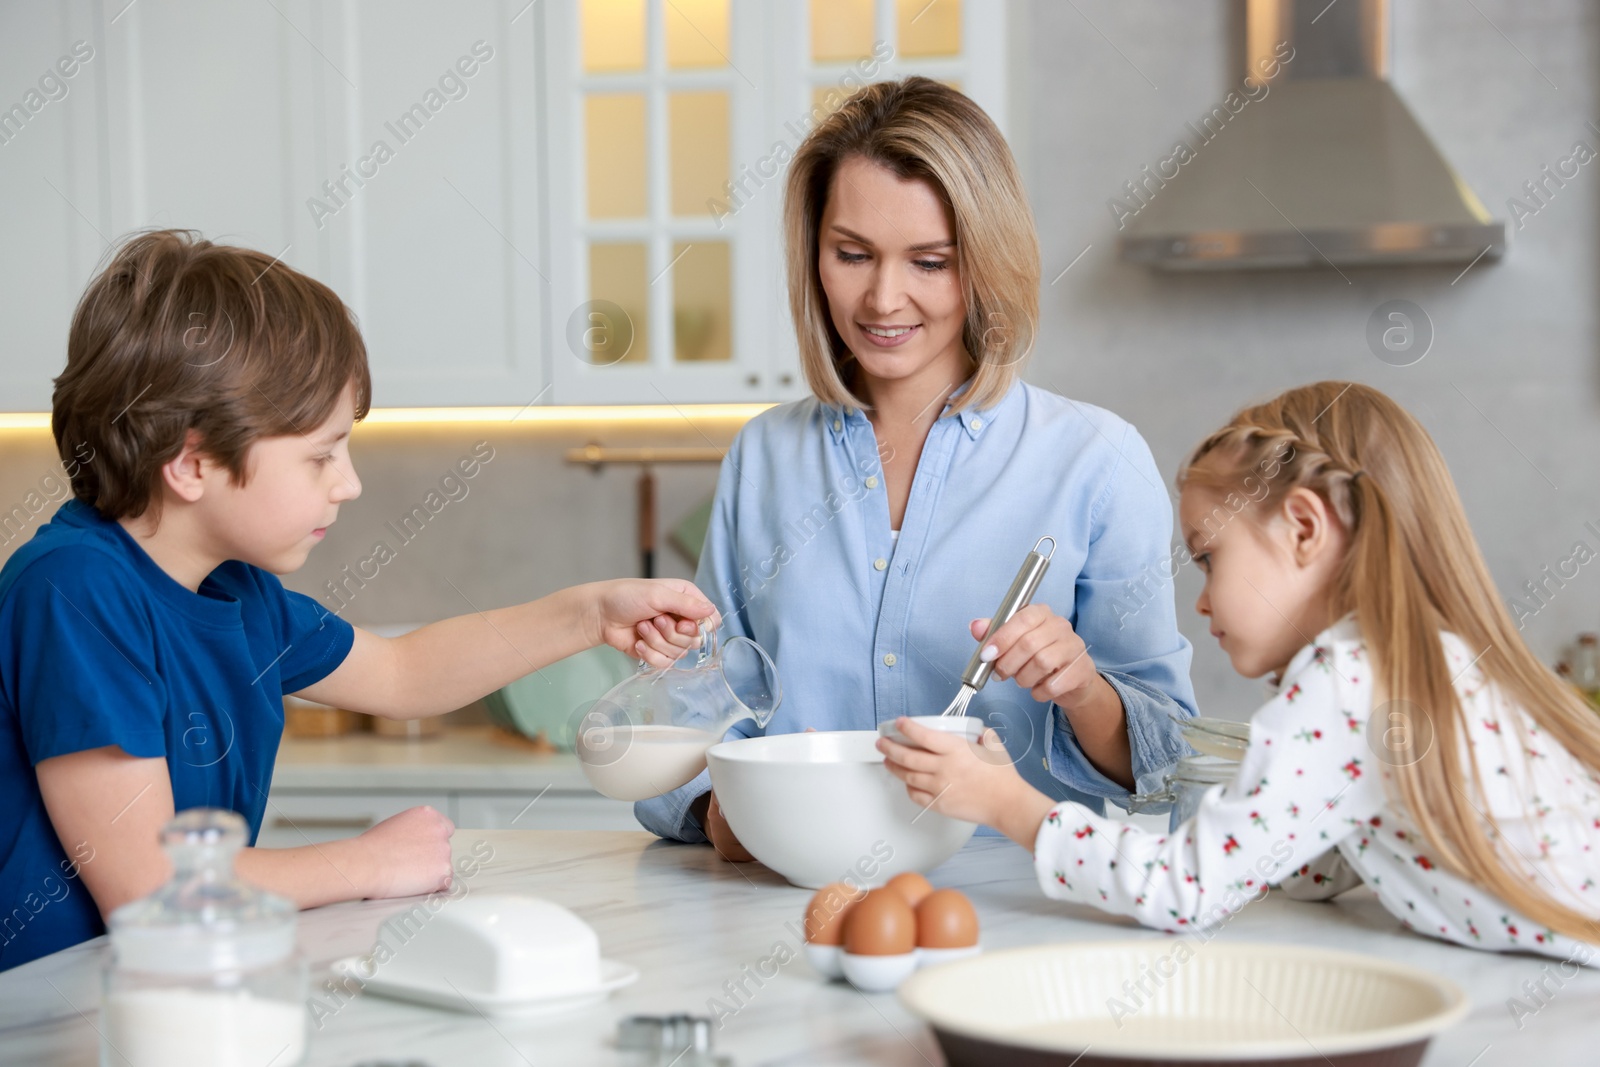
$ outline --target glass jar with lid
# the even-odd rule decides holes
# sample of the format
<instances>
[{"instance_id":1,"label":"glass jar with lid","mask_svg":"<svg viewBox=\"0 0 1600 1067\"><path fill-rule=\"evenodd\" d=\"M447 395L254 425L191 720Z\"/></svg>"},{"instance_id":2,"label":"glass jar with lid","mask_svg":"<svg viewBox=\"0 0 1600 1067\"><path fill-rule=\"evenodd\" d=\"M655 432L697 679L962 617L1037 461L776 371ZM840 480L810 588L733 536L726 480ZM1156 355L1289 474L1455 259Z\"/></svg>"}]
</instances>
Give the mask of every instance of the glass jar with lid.
<instances>
[{"instance_id":1,"label":"glass jar with lid","mask_svg":"<svg viewBox=\"0 0 1600 1067\"><path fill-rule=\"evenodd\" d=\"M1164 788L1158 792L1137 794L1129 798L1128 811L1135 814L1167 804L1171 804L1169 828L1174 831L1195 814L1206 791L1213 786L1232 782L1240 766L1239 760L1202 754L1180 758L1171 772L1164 777Z\"/></svg>"},{"instance_id":2,"label":"glass jar with lid","mask_svg":"<svg viewBox=\"0 0 1600 1067\"><path fill-rule=\"evenodd\" d=\"M101 1066L111 1067L289 1067L303 1060L306 1048L307 969L295 943L297 913L293 903L236 878L233 860L246 841L246 822L234 812L200 808L180 813L163 828L160 841L174 868L171 880L151 895L116 908L108 922L112 955L104 976Z\"/></svg>"}]
</instances>

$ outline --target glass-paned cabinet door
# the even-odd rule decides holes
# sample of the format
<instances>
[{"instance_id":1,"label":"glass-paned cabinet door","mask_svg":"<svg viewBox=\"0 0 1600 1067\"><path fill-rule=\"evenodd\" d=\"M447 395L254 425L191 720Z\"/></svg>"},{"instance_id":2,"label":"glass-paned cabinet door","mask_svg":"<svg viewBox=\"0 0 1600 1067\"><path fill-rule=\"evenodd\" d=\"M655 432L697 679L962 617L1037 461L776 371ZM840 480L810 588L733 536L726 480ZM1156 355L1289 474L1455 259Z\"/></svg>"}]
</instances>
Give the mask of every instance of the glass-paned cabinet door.
<instances>
[{"instance_id":1,"label":"glass-paned cabinet door","mask_svg":"<svg viewBox=\"0 0 1600 1067\"><path fill-rule=\"evenodd\" d=\"M780 212L787 164L809 130L864 83L911 73L924 73L968 92L1004 126L1003 0L568 0L541 6L547 77L551 286L550 357L556 403L658 403L785 400L804 395L786 294Z\"/></svg>"},{"instance_id":2,"label":"glass-paned cabinet door","mask_svg":"<svg viewBox=\"0 0 1600 1067\"><path fill-rule=\"evenodd\" d=\"M545 6L546 57L550 76L552 324L554 399L564 403L642 403L761 400L770 359L762 343L765 294L757 282L761 257L751 218L727 205L736 162L753 157L767 93L762 6L733 0L571 0Z\"/></svg>"},{"instance_id":3,"label":"glass-paned cabinet door","mask_svg":"<svg viewBox=\"0 0 1600 1067\"><path fill-rule=\"evenodd\" d=\"M776 28L777 48L772 76L780 123L787 121L791 130L811 125L836 109L860 84L918 74L944 82L974 98L1005 133L1007 96L1006 15L1004 0L794 0L782 13L787 24Z\"/></svg>"}]
</instances>

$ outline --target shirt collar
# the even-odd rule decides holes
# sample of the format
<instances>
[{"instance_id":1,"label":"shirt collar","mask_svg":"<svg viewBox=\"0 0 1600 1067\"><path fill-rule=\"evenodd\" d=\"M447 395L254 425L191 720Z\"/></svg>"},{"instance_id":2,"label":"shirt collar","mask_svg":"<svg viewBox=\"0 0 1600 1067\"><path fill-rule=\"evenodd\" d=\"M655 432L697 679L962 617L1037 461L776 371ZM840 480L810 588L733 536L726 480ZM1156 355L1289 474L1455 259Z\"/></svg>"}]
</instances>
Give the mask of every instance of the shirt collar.
<instances>
[{"instance_id":1,"label":"shirt collar","mask_svg":"<svg viewBox=\"0 0 1600 1067\"><path fill-rule=\"evenodd\" d=\"M1018 380L1000 400L985 409L964 408L954 416L971 440L975 440L1011 407L1022 390L1022 383ZM827 429L835 443L843 441L851 422L866 421L864 411L853 406L822 404L821 408ZM941 417L949 410L949 406L970 387L970 379L952 392Z\"/></svg>"},{"instance_id":2,"label":"shirt collar","mask_svg":"<svg viewBox=\"0 0 1600 1067\"><path fill-rule=\"evenodd\" d=\"M238 626L242 609L239 599L215 582L215 570L203 580L198 591L190 590L162 569L121 523L107 518L95 505L74 497L60 507L51 521L95 531L118 544L124 556L154 594L190 617L213 625Z\"/></svg>"},{"instance_id":3,"label":"shirt collar","mask_svg":"<svg viewBox=\"0 0 1600 1067\"><path fill-rule=\"evenodd\" d=\"M831 404L821 404L820 409L829 435L836 444L844 440L850 423L858 420L865 421L865 414L857 407Z\"/></svg>"}]
</instances>

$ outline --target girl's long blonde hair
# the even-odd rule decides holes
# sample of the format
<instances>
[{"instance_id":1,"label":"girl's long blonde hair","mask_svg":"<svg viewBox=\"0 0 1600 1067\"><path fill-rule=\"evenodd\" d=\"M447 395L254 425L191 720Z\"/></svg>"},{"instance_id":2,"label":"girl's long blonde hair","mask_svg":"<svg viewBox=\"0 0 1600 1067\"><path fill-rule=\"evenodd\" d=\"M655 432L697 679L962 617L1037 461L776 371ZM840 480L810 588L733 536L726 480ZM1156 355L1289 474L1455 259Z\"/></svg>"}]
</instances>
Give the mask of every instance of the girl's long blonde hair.
<instances>
[{"instance_id":1,"label":"girl's long blonde hair","mask_svg":"<svg viewBox=\"0 0 1600 1067\"><path fill-rule=\"evenodd\" d=\"M821 222L834 176L841 163L856 155L883 166L902 179L926 179L952 210L958 267L967 307L962 342L976 366L969 388L950 404L952 412L969 406L978 411L996 404L1013 385L1037 335L1040 258L1036 231L1019 170L1002 134L979 105L955 89L924 77L915 76L864 86L809 133L790 165L783 204L789 298L804 372L814 394L825 403L870 408L849 390L842 372L853 357L832 323L818 268Z\"/></svg>"},{"instance_id":2,"label":"girl's long blonde hair","mask_svg":"<svg viewBox=\"0 0 1600 1067\"><path fill-rule=\"evenodd\" d=\"M1482 655L1477 663L1489 680L1593 774L1600 769L1600 716L1530 652L1495 589L1442 456L1421 423L1386 395L1362 384L1331 381L1295 388L1268 402L1245 409L1196 447L1179 474L1178 484L1226 492L1281 461L1259 506L1266 509L1294 487L1306 487L1323 498L1347 530L1350 548L1328 593L1336 617L1353 610L1372 659L1381 698L1417 717L1389 768L1397 797L1443 865L1552 931L1600 944L1600 924L1543 890L1528 859L1504 844L1496 821L1484 808L1481 769L1465 743L1467 727L1439 633L1449 630ZM1375 713L1367 730L1385 728Z\"/></svg>"}]
</instances>

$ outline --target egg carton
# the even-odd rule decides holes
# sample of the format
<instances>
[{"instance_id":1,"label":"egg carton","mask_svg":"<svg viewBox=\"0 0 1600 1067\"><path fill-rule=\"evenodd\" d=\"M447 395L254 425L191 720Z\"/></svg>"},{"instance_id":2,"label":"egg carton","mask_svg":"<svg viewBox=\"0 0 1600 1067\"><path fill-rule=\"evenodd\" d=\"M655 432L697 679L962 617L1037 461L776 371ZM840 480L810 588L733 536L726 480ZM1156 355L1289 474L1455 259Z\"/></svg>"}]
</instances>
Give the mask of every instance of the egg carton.
<instances>
[{"instance_id":1,"label":"egg carton","mask_svg":"<svg viewBox=\"0 0 1600 1067\"><path fill-rule=\"evenodd\" d=\"M884 887L859 895L843 882L821 887L808 905L805 919L807 960L814 969L829 980L843 978L862 991L877 992L892 990L920 967L968 958L980 952L977 915L969 899L956 889L934 890L923 875L908 871L891 878ZM866 950L909 946L908 952L849 952L843 946L850 945ZM863 935L861 922L872 927ZM961 947L932 947L928 943L947 945Z\"/></svg>"},{"instance_id":2,"label":"egg carton","mask_svg":"<svg viewBox=\"0 0 1600 1067\"><path fill-rule=\"evenodd\" d=\"M806 943L804 947L807 960L814 970L829 980L843 979L864 992L883 992L892 990L919 968L969 958L981 952L981 944L962 948L916 948L910 953L886 955L847 954L841 946Z\"/></svg>"}]
</instances>

